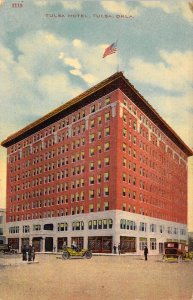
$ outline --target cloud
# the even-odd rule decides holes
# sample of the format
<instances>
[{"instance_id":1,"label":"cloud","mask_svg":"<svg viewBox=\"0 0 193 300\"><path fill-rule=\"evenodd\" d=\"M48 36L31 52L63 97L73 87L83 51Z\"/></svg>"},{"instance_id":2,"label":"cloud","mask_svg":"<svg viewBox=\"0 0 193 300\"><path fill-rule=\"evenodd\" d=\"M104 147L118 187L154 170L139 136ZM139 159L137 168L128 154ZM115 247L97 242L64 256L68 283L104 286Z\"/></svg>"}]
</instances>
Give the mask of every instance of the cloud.
<instances>
[{"instance_id":1,"label":"cloud","mask_svg":"<svg viewBox=\"0 0 193 300\"><path fill-rule=\"evenodd\" d=\"M72 0L74 1L70 0L53 0L55 1L51 0L34 0L34 4L37 6L41 7L46 6L50 6L48 5L52 6L55 5L60 4L62 5L64 9L71 10L77 10L81 9L82 3L82 1L78 0L79 1Z\"/></svg>"},{"instance_id":2,"label":"cloud","mask_svg":"<svg viewBox=\"0 0 193 300\"><path fill-rule=\"evenodd\" d=\"M81 65L78 59L77 58L73 58L67 57L65 58L64 59L64 63L69 66L73 67L77 69L81 69Z\"/></svg>"},{"instance_id":3,"label":"cloud","mask_svg":"<svg viewBox=\"0 0 193 300\"><path fill-rule=\"evenodd\" d=\"M76 96L82 92L82 89L78 87L72 85L67 75L64 74L59 72L55 72L54 74L46 75L42 76L38 81L38 89L43 96L47 98L51 101L57 101L57 103L58 103L63 100L65 95L65 99L67 98L71 98Z\"/></svg>"},{"instance_id":4,"label":"cloud","mask_svg":"<svg viewBox=\"0 0 193 300\"><path fill-rule=\"evenodd\" d=\"M77 48L83 48L84 47L84 43L79 39L74 39L72 42L73 46Z\"/></svg>"},{"instance_id":5,"label":"cloud","mask_svg":"<svg viewBox=\"0 0 193 300\"><path fill-rule=\"evenodd\" d=\"M189 1L179 1L174 3L173 1L140 1L140 3L143 7L155 9L154 8L160 9L166 13L169 14L179 14L187 21L192 22L193 20L193 14L190 8Z\"/></svg>"},{"instance_id":6,"label":"cloud","mask_svg":"<svg viewBox=\"0 0 193 300\"><path fill-rule=\"evenodd\" d=\"M133 8L126 3L126 1L101 1L101 6L107 11L111 13L123 14L125 15L138 16L140 13L140 9L138 8Z\"/></svg>"},{"instance_id":7,"label":"cloud","mask_svg":"<svg viewBox=\"0 0 193 300\"><path fill-rule=\"evenodd\" d=\"M169 52L161 49L160 54L161 61L154 63L149 62L145 61L141 58L133 58L130 62L130 69L131 69L129 73L131 77L139 82L146 83L149 85L156 86L162 88L166 90L179 90L177 91L183 90L189 87L189 85L193 83L193 75L192 66L191 62L193 61L193 51L187 51L183 52L177 51Z\"/></svg>"},{"instance_id":8,"label":"cloud","mask_svg":"<svg viewBox=\"0 0 193 300\"><path fill-rule=\"evenodd\" d=\"M68 1L64 0L66 1L61 1L61 4L62 2L64 8L67 9L74 9L79 10L81 9L82 1L74 1L76 0L70 1Z\"/></svg>"}]
</instances>

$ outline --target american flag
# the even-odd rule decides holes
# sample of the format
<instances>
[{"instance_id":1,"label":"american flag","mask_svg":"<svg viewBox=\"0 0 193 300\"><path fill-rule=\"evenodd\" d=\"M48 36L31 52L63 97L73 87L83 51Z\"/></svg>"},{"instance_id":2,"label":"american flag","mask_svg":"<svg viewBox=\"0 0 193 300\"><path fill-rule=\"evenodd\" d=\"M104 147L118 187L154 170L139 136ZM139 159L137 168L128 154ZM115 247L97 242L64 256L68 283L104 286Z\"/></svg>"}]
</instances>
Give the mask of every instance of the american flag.
<instances>
[{"instance_id":1,"label":"american flag","mask_svg":"<svg viewBox=\"0 0 193 300\"><path fill-rule=\"evenodd\" d=\"M114 53L117 51L117 42L113 43L105 49L103 56L104 59L105 57Z\"/></svg>"}]
</instances>

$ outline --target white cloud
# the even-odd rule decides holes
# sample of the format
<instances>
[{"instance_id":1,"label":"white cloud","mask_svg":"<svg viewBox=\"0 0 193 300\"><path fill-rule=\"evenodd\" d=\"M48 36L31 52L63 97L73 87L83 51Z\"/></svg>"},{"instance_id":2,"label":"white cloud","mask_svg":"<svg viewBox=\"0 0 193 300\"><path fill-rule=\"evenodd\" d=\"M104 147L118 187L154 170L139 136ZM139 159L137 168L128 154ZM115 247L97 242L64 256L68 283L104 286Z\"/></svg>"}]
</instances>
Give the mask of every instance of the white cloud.
<instances>
[{"instance_id":1,"label":"white cloud","mask_svg":"<svg viewBox=\"0 0 193 300\"><path fill-rule=\"evenodd\" d=\"M83 48L84 44L80 39L74 39L72 42L73 46L79 48Z\"/></svg>"},{"instance_id":2,"label":"white cloud","mask_svg":"<svg viewBox=\"0 0 193 300\"><path fill-rule=\"evenodd\" d=\"M191 62L193 61L193 52L191 51L182 52L178 51L170 52L163 50L160 53L161 61L156 63L147 62L140 58L133 58L130 62L131 69L129 73L131 77L135 80L155 86L160 87L167 90L183 90L187 88L193 81L193 73L192 66Z\"/></svg>"},{"instance_id":3,"label":"white cloud","mask_svg":"<svg viewBox=\"0 0 193 300\"><path fill-rule=\"evenodd\" d=\"M76 0L70 1L68 1L64 0L66 1L61 1L61 4L62 2L64 8L66 9L70 9L74 10L72 9L80 10L82 5L82 1L78 0L80 1L74 1Z\"/></svg>"},{"instance_id":4,"label":"white cloud","mask_svg":"<svg viewBox=\"0 0 193 300\"><path fill-rule=\"evenodd\" d=\"M185 19L190 22L192 22L193 20L193 14L191 10L189 5L189 1L179 1L174 3L173 1L140 1L140 4L145 7L148 8L157 8L162 10L166 13L168 14L172 14L176 13L179 14Z\"/></svg>"},{"instance_id":5,"label":"white cloud","mask_svg":"<svg viewBox=\"0 0 193 300\"><path fill-rule=\"evenodd\" d=\"M127 1L107 1L103 0L105 1L101 1L101 5L103 8L104 9L109 12L119 14L130 15L134 17L134 16L138 16L140 13L140 9L138 8L133 8L129 6L126 2Z\"/></svg>"},{"instance_id":6,"label":"white cloud","mask_svg":"<svg viewBox=\"0 0 193 300\"><path fill-rule=\"evenodd\" d=\"M81 65L78 59L77 58L73 58L67 57L63 59L65 64L69 66L73 67L77 69L81 69Z\"/></svg>"},{"instance_id":7,"label":"white cloud","mask_svg":"<svg viewBox=\"0 0 193 300\"><path fill-rule=\"evenodd\" d=\"M82 1L78 0L77 1L73 0L74 1L70 0L34 0L34 3L35 5L40 7L52 5L52 6L57 4L61 4L62 5L64 9L74 10L78 10L81 9L82 3Z\"/></svg>"},{"instance_id":8,"label":"white cloud","mask_svg":"<svg viewBox=\"0 0 193 300\"><path fill-rule=\"evenodd\" d=\"M65 98L69 98L69 99L75 96L76 96L82 92L82 89L79 88L72 85L67 75L57 72L56 73L49 75L45 75L41 77L38 81L38 88L42 95L43 95L51 101L56 101L56 103L62 102L61 101Z\"/></svg>"}]
</instances>

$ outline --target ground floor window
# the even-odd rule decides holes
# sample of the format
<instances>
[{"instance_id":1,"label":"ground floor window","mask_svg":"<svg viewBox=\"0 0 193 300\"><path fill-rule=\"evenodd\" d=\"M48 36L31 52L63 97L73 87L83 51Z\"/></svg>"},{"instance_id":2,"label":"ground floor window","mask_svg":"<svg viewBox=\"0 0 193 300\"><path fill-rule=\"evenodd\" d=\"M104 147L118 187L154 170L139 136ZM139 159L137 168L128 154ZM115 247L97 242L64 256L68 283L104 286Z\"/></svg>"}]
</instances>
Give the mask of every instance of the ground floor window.
<instances>
[{"instance_id":1,"label":"ground floor window","mask_svg":"<svg viewBox=\"0 0 193 300\"><path fill-rule=\"evenodd\" d=\"M59 252L63 250L63 246L66 245L67 247L67 237L61 237L57 239L57 251Z\"/></svg>"},{"instance_id":2,"label":"ground floor window","mask_svg":"<svg viewBox=\"0 0 193 300\"><path fill-rule=\"evenodd\" d=\"M8 245L11 246L12 250L13 249L19 250L19 238L8 238Z\"/></svg>"},{"instance_id":3,"label":"ground floor window","mask_svg":"<svg viewBox=\"0 0 193 300\"><path fill-rule=\"evenodd\" d=\"M84 248L84 238L82 237L72 237L71 240L71 244L72 246L73 240L79 248L82 249Z\"/></svg>"},{"instance_id":4,"label":"ground floor window","mask_svg":"<svg viewBox=\"0 0 193 300\"><path fill-rule=\"evenodd\" d=\"M112 236L96 236L94 237L88 237L88 248L93 251L91 252L100 253L111 253L112 251Z\"/></svg>"},{"instance_id":5,"label":"ground floor window","mask_svg":"<svg viewBox=\"0 0 193 300\"><path fill-rule=\"evenodd\" d=\"M122 236L120 236L120 247L121 253L131 253L136 252L136 237Z\"/></svg>"},{"instance_id":6,"label":"ground floor window","mask_svg":"<svg viewBox=\"0 0 193 300\"><path fill-rule=\"evenodd\" d=\"M156 239L154 238L150 238L150 250L156 250Z\"/></svg>"},{"instance_id":7,"label":"ground floor window","mask_svg":"<svg viewBox=\"0 0 193 300\"><path fill-rule=\"evenodd\" d=\"M139 242L139 248L140 250L144 250L144 247L147 246L147 238L144 238L140 237Z\"/></svg>"}]
</instances>

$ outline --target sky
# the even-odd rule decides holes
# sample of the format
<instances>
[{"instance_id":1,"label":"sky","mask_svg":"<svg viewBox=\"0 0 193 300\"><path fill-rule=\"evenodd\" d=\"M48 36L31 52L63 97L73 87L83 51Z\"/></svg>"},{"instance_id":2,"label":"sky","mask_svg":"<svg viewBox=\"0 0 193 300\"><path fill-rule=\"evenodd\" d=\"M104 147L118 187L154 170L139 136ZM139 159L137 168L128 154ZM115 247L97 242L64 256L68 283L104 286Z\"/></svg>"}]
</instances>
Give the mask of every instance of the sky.
<instances>
[{"instance_id":1,"label":"sky","mask_svg":"<svg viewBox=\"0 0 193 300\"><path fill-rule=\"evenodd\" d=\"M8 136L86 90L117 71L121 71L144 97L158 112L166 122L170 125L189 147L193 149L193 41L192 37L193 21L193 2L184 0L160 1L147 0L141 1L130 1L92 0L88 1L74 0L26 0L22 1L0 0L0 141L4 140ZM0 146L0 207L5 207L6 175L6 149ZM193 231L193 158L189 162L189 230ZM117 41L118 52L102 59L105 48L112 43Z\"/></svg>"}]
</instances>

